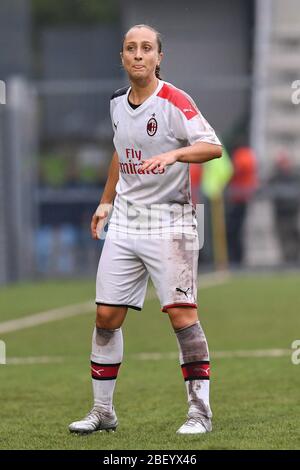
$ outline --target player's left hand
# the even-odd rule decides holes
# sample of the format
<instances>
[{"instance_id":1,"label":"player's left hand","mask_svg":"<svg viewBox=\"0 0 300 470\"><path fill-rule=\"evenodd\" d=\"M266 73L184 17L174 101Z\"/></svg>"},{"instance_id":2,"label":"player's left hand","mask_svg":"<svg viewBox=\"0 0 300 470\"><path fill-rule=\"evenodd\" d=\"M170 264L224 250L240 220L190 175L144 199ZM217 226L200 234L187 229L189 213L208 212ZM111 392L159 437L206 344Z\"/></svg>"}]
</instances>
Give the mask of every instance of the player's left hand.
<instances>
[{"instance_id":1,"label":"player's left hand","mask_svg":"<svg viewBox=\"0 0 300 470\"><path fill-rule=\"evenodd\" d=\"M150 158L145 161L144 162L141 168L143 170L152 170L158 167L160 169L164 169L166 166L174 164L177 160L178 158L178 154L174 151L170 151Z\"/></svg>"}]
</instances>

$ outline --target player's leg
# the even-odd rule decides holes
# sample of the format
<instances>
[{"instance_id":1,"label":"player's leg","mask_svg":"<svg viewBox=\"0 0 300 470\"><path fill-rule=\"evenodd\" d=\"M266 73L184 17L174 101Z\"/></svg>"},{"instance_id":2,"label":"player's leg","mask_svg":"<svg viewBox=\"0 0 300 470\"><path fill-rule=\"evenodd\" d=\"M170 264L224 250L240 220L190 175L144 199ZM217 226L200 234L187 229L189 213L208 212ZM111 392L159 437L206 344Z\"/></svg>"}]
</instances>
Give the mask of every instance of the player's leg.
<instances>
[{"instance_id":1,"label":"player's leg","mask_svg":"<svg viewBox=\"0 0 300 470\"><path fill-rule=\"evenodd\" d=\"M123 337L121 328L126 316L128 307L115 307L103 305L97 305L97 312L96 323L92 338L91 370L94 398L94 406L99 407L105 412L109 414L113 411L113 395L117 377L123 358Z\"/></svg>"},{"instance_id":2,"label":"player's leg","mask_svg":"<svg viewBox=\"0 0 300 470\"><path fill-rule=\"evenodd\" d=\"M197 292L198 242L197 234L193 235L183 235L175 238L152 240L145 250L143 260L146 265L156 289L162 306L162 311L168 313L175 332L179 348L180 362L186 385L189 409L188 422L177 432L184 433L199 433L211 430L211 411L209 405L209 359L207 342L197 314Z\"/></svg>"},{"instance_id":3,"label":"player's leg","mask_svg":"<svg viewBox=\"0 0 300 470\"><path fill-rule=\"evenodd\" d=\"M177 306L179 307L167 308L166 312L167 312L171 323L173 327L174 331L182 329L190 326L194 324L198 321L198 313L196 308L192 307L193 308L187 307L181 307Z\"/></svg>"},{"instance_id":4,"label":"player's leg","mask_svg":"<svg viewBox=\"0 0 300 470\"><path fill-rule=\"evenodd\" d=\"M188 411L188 418L184 425L176 432L180 434L189 434L204 433L212 430L211 419L212 415L209 402L209 383L210 371L209 352L206 338L198 317L196 308L180 307L167 308L168 314L176 336L179 350L179 358L183 376L186 386L189 410Z\"/></svg>"},{"instance_id":5,"label":"player's leg","mask_svg":"<svg viewBox=\"0 0 300 470\"><path fill-rule=\"evenodd\" d=\"M89 433L104 429L115 429L117 425L117 419L113 405L113 395L119 368L123 357L123 340L121 327L126 316L128 308L141 309L146 291L148 275L143 264L134 254L132 248L134 244L129 240L112 240L107 238L100 258L97 276L96 290L97 316L92 341L91 367L94 398L94 406L90 413L82 420L73 423L69 426L70 432Z\"/></svg>"},{"instance_id":6,"label":"player's leg","mask_svg":"<svg viewBox=\"0 0 300 470\"><path fill-rule=\"evenodd\" d=\"M98 305L97 309L96 322L92 337L91 368L92 383L94 399L94 404L92 409L83 420L72 422L69 427L70 432L81 433L89 433L100 430L114 431L118 424L117 418L113 404L113 396L119 369L121 365L123 357L123 339L121 327L125 319L128 308L125 306L114 306Z\"/></svg>"}]
</instances>

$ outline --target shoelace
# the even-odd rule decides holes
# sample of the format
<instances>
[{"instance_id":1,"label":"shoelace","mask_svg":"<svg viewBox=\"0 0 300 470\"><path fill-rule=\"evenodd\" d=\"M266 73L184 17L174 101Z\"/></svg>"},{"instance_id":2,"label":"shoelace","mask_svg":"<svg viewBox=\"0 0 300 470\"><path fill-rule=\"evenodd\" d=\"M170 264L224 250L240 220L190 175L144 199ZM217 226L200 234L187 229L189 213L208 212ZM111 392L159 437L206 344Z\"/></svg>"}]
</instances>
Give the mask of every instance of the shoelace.
<instances>
[{"instance_id":1,"label":"shoelace","mask_svg":"<svg viewBox=\"0 0 300 470\"><path fill-rule=\"evenodd\" d=\"M95 418L95 414L97 419L102 419L102 415L100 410L96 408L93 408L86 416L84 419L88 420L92 420Z\"/></svg>"},{"instance_id":2,"label":"shoelace","mask_svg":"<svg viewBox=\"0 0 300 470\"><path fill-rule=\"evenodd\" d=\"M191 426L199 423L200 422L202 424L201 420L196 418L189 418L186 423L186 425Z\"/></svg>"},{"instance_id":3,"label":"shoelace","mask_svg":"<svg viewBox=\"0 0 300 470\"><path fill-rule=\"evenodd\" d=\"M87 420L94 422L96 420L105 421L106 418L103 415L102 411L96 407L94 407L86 416L84 419Z\"/></svg>"},{"instance_id":4,"label":"shoelace","mask_svg":"<svg viewBox=\"0 0 300 470\"><path fill-rule=\"evenodd\" d=\"M200 418L196 417L189 417L185 424L187 426L193 426L200 423L205 429L206 429L206 428L203 422L203 419L199 417Z\"/></svg>"}]
</instances>

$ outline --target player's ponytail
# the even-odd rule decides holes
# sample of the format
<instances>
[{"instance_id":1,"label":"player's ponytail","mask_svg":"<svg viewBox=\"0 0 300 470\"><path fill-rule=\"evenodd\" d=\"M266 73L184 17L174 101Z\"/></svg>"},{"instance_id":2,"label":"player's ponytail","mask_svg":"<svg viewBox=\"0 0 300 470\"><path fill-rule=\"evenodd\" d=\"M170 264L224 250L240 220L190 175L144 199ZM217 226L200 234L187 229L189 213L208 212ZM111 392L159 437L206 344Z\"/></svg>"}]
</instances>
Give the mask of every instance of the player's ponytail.
<instances>
[{"instance_id":1,"label":"player's ponytail","mask_svg":"<svg viewBox=\"0 0 300 470\"><path fill-rule=\"evenodd\" d=\"M157 65L155 70L155 74L156 78L160 79L160 80L162 79L160 75L160 67L161 66Z\"/></svg>"}]
</instances>

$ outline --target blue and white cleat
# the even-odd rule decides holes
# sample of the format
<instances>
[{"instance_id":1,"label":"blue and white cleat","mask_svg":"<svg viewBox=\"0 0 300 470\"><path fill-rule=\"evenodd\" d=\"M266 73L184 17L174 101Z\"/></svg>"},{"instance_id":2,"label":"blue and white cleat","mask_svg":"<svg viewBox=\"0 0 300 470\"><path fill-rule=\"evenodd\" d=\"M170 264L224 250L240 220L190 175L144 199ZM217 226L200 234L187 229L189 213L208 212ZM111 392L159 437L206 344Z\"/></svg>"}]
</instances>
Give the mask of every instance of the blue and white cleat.
<instances>
[{"instance_id":1,"label":"blue and white cleat","mask_svg":"<svg viewBox=\"0 0 300 470\"><path fill-rule=\"evenodd\" d=\"M117 427L118 423L117 417L113 408L112 412L108 412L102 408L94 406L90 412L82 420L73 422L69 425L69 429L71 433L84 434L89 434L98 431L104 430L108 432L110 431L115 432Z\"/></svg>"}]
</instances>

